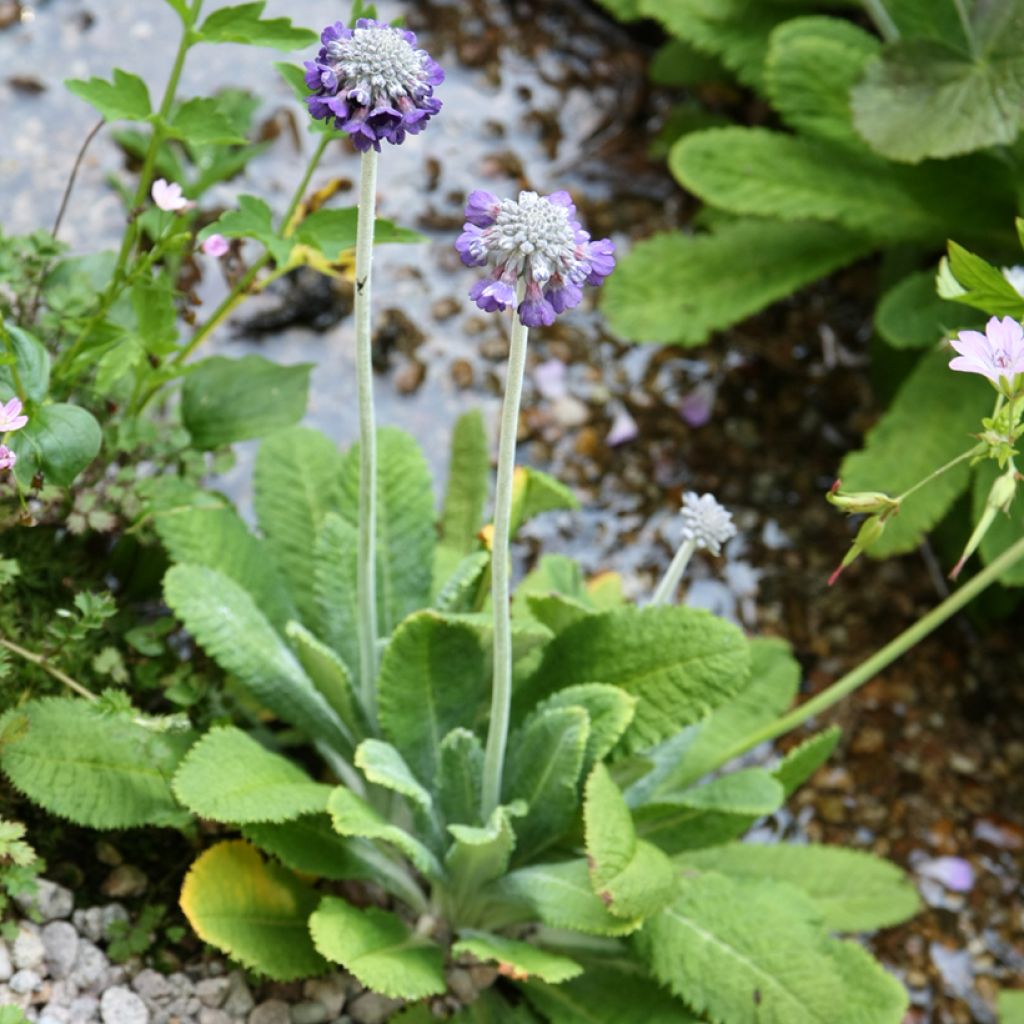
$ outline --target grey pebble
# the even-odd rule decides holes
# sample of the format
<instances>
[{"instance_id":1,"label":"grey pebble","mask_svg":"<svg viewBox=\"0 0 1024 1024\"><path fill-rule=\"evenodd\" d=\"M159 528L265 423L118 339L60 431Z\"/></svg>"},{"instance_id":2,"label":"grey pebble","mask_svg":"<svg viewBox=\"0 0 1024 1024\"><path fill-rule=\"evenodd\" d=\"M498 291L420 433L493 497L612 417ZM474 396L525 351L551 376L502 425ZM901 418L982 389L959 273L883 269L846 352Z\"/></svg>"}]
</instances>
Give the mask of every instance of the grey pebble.
<instances>
[{"instance_id":1,"label":"grey pebble","mask_svg":"<svg viewBox=\"0 0 1024 1024\"><path fill-rule=\"evenodd\" d=\"M375 992L365 991L348 1005L348 1014L356 1024L383 1024L397 1010L402 1006L402 1001L390 998Z\"/></svg>"},{"instance_id":2,"label":"grey pebble","mask_svg":"<svg viewBox=\"0 0 1024 1024\"><path fill-rule=\"evenodd\" d=\"M78 952L69 978L82 990L99 988L107 976L109 964L105 955L95 944L87 939L79 939Z\"/></svg>"},{"instance_id":3,"label":"grey pebble","mask_svg":"<svg viewBox=\"0 0 1024 1024\"><path fill-rule=\"evenodd\" d=\"M325 1024L335 1016L329 1013L327 1008L321 1002L314 1000L306 1000L292 1005L290 1009L290 1016L291 1024Z\"/></svg>"},{"instance_id":4,"label":"grey pebble","mask_svg":"<svg viewBox=\"0 0 1024 1024\"><path fill-rule=\"evenodd\" d=\"M234 1024L234 1018L230 1017L225 1011L214 1007L205 1006L199 1011L198 1024Z\"/></svg>"},{"instance_id":5,"label":"grey pebble","mask_svg":"<svg viewBox=\"0 0 1024 1024\"><path fill-rule=\"evenodd\" d=\"M72 924L65 920L55 920L44 926L40 935L44 948L46 962L49 968L50 976L56 979L63 979L69 974L73 966L78 952L79 938Z\"/></svg>"},{"instance_id":6,"label":"grey pebble","mask_svg":"<svg viewBox=\"0 0 1024 1024\"><path fill-rule=\"evenodd\" d=\"M234 971L228 976L229 988L222 1008L233 1018L245 1018L254 1006L255 1002L243 975L238 971Z\"/></svg>"},{"instance_id":7,"label":"grey pebble","mask_svg":"<svg viewBox=\"0 0 1024 1024\"><path fill-rule=\"evenodd\" d=\"M150 1024L150 1013L140 996L124 986L116 986L107 989L103 994L100 1001L100 1008L103 1024Z\"/></svg>"},{"instance_id":8,"label":"grey pebble","mask_svg":"<svg viewBox=\"0 0 1024 1024\"><path fill-rule=\"evenodd\" d=\"M271 999L257 1005L250 1013L248 1017L248 1024L290 1024L289 1006L286 1002L276 999Z\"/></svg>"},{"instance_id":9,"label":"grey pebble","mask_svg":"<svg viewBox=\"0 0 1024 1024\"><path fill-rule=\"evenodd\" d=\"M215 977L198 980L195 984L195 992L201 1003L207 1008L218 1008L222 1006L228 993L230 983L227 977Z\"/></svg>"},{"instance_id":10,"label":"grey pebble","mask_svg":"<svg viewBox=\"0 0 1024 1024\"><path fill-rule=\"evenodd\" d=\"M75 1023L96 1020L99 1010L99 999L91 994L77 996L70 1004L71 1018Z\"/></svg>"},{"instance_id":11,"label":"grey pebble","mask_svg":"<svg viewBox=\"0 0 1024 1024\"><path fill-rule=\"evenodd\" d=\"M348 991L347 978L336 974L323 978L308 979L303 986L303 994L306 999L316 1001L324 1006L328 1015L328 1019L332 1020L340 1015L345 1003Z\"/></svg>"},{"instance_id":12,"label":"grey pebble","mask_svg":"<svg viewBox=\"0 0 1024 1024\"><path fill-rule=\"evenodd\" d=\"M69 1008L62 1006L48 1006L42 1012L38 1019L38 1024L77 1024L72 1017Z\"/></svg>"},{"instance_id":13,"label":"grey pebble","mask_svg":"<svg viewBox=\"0 0 1024 1024\"><path fill-rule=\"evenodd\" d=\"M21 922L19 932L13 943L12 952L12 959L14 967L19 970L26 969L36 969L42 965L45 957L45 950L36 926L28 922Z\"/></svg>"},{"instance_id":14,"label":"grey pebble","mask_svg":"<svg viewBox=\"0 0 1024 1024\"><path fill-rule=\"evenodd\" d=\"M28 913L36 912L44 922L67 918L71 914L73 906L73 895L69 889L45 879L38 879L34 892L16 895L15 900L22 909Z\"/></svg>"},{"instance_id":15,"label":"grey pebble","mask_svg":"<svg viewBox=\"0 0 1024 1024\"><path fill-rule=\"evenodd\" d=\"M6 943L0 939L0 983L8 981L13 973L13 967L9 951Z\"/></svg>"},{"instance_id":16,"label":"grey pebble","mask_svg":"<svg viewBox=\"0 0 1024 1024\"><path fill-rule=\"evenodd\" d=\"M100 941L104 938L103 929L103 907L93 907L91 908L75 910L72 915L72 922L79 934L94 943Z\"/></svg>"},{"instance_id":17,"label":"grey pebble","mask_svg":"<svg viewBox=\"0 0 1024 1024\"><path fill-rule=\"evenodd\" d=\"M10 978L9 985L11 991L19 994L23 994L36 991L41 985L43 979L37 971L25 968L18 971Z\"/></svg>"},{"instance_id":18,"label":"grey pebble","mask_svg":"<svg viewBox=\"0 0 1024 1024\"><path fill-rule=\"evenodd\" d=\"M175 990L168 978L153 969L147 968L142 970L132 979L131 986L137 994L143 998L147 1003L155 1003L168 1000L175 994Z\"/></svg>"}]
</instances>

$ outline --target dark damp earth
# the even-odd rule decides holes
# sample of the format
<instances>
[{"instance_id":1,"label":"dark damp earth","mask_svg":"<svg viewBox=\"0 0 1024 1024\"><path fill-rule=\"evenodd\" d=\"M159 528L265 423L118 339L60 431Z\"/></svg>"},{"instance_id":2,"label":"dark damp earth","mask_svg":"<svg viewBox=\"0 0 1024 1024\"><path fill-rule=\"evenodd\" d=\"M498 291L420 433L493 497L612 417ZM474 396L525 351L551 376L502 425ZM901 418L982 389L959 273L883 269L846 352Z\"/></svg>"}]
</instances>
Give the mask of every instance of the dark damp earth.
<instances>
[{"instance_id":1,"label":"dark damp earth","mask_svg":"<svg viewBox=\"0 0 1024 1024\"><path fill-rule=\"evenodd\" d=\"M877 285L874 265L851 268L696 350L626 346L610 336L591 308L534 334L521 429L521 458L555 473L576 489L585 509L549 517L529 531L519 549L522 566L544 551L570 553L589 571L617 569L634 597L648 594L671 552L665 534L684 490L712 491L735 511L742 533L722 561L697 565L689 598L791 642L805 670L805 692L819 691L941 600L956 540L889 563L857 562L831 590L824 583L852 536L849 526L822 500L844 452L859 445L898 369L872 356L870 311ZM501 321L475 311L464 295L470 279L451 248L469 189L569 188L594 236L611 234L621 247L656 230L684 224L694 207L646 150L674 98L646 86L643 68L656 38L623 30L583 0L476 0L448 3L418 0L403 10L447 72L444 113L427 132L382 161L381 214L428 234L427 245L381 249L375 286L379 417L419 436L438 475L443 475L448 431L458 411L480 404L495 423L506 348ZM837 709L845 737L837 755L759 837L782 834L870 849L896 860L915 875L927 908L914 921L872 937L871 946L911 989L913 1024L993 1024L995 990L1024 974L1024 656L1016 642L1023 623L1006 594L958 618ZM92 122L84 106L61 91L60 79L106 73L113 64L143 73L158 90L170 65L174 14L157 0L52 0L31 5L0 0L0 221L8 234L50 224L75 152ZM250 301L212 343L222 352L259 351L282 362L317 361L309 422L347 445L356 431L348 294L321 279L299 276ZM274 76L270 51L229 47L214 65L197 51L183 82L184 93L226 85L250 87L264 97L261 132L272 144L239 181L213 192L210 212L248 190L283 208L310 145L298 107ZM87 156L63 234L77 248L114 241L121 210L104 178L124 170L123 154L102 134ZM122 833L111 840L150 877L149 899L173 903L176 880L167 846ZM53 873L93 887L105 876L90 837L64 835L45 852ZM765 113L740 92L717 85L699 98L734 115L762 121ZM338 177L350 192L356 159L339 144L314 180L316 186ZM335 2L308 0L296 20L316 27L337 17ZM250 460L244 453L226 485L245 507ZM208 309L225 291L215 270L198 287ZM267 14L295 14L294 4L271 0ZM384 17L403 8L380 3Z\"/></svg>"}]
</instances>

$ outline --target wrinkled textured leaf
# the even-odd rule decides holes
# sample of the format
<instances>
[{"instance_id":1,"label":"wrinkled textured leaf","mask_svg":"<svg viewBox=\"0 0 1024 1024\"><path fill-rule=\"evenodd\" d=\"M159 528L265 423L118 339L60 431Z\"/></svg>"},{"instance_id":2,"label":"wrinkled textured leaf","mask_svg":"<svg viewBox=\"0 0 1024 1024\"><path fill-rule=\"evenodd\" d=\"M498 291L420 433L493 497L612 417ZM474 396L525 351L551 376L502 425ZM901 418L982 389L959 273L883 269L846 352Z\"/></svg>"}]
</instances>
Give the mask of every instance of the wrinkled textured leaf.
<instances>
[{"instance_id":1,"label":"wrinkled textured leaf","mask_svg":"<svg viewBox=\"0 0 1024 1024\"><path fill-rule=\"evenodd\" d=\"M490 469L487 435L483 418L479 410L473 410L463 415L457 420L453 431L449 464L448 481L441 518L441 544L466 555L479 547L478 535L482 526L484 505L487 499Z\"/></svg>"},{"instance_id":2,"label":"wrinkled textured leaf","mask_svg":"<svg viewBox=\"0 0 1024 1024\"><path fill-rule=\"evenodd\" d=\"M458 728L446 735L440 745L436 788L437 802L445 821L451 824L475 825L479 823L480 816L484 753L480 740L468 729Z\"/></svg>"},{"instance_id":3,"label":"wrinkled textured leaf","mask_svg":"<svg viewBox=\"0 0 1024 1024\"><path fill-rule=\"evenodd\" d=\"M369 863L359 855L361 841L342 837L333 828L329 818L325 813L305 816L283 823L255 823L247 825L242 830L246 839L277 858L289 869L312 876L334 880L362 879L375 881L386 886L386 881L379 878Z\"/></svg>"},{"instance_id":4,"label":"wrinkled textured leaf","mask_svg":"<svg viewBox=\"0 0 1024 1024\"><path fill-rule=\"evenodd\" d=\"M557 708L578 707L586 711L589 721L589 729L584 760L584 771L588 772L593 764L605 758L615 747L628 728L634 717L637 699L619 688L605 684L593 683L566 687L540 703L536 711L541 712Z\"/></svg>"},{"instance_id":5,"label":"wrinkled textured leaf","mask_svg":"<svg viewBox=\"0 0 1024 1024\"><path fill-rule=\"evenodd\" d=\"M453 954L458 955L468 953L482 962L492 962L512 968L524 981L528 977L554 984L569 980L581 974L583 969L579 964L567 957L541 949L536 945L481 931L467 929L459 931L459 940L452 947Z\"/></svg>"},{"instance_id":6,"label":"wrinkled textured leaf","mask_svg":"<svg viewBox=\"0 0 1024 1024\"><path fill-rule=\"evenodd\" d=\"M356 752L355 764L371 783L382 786L407 798L428 814L432 809L432 799L430 794L415 778L399 752L391 745L375 739L368 739L362 742Z\"/></svg>"},{"instance_id":7,"label":"wrinkled textured leaf","mask_svg":"<svg viewBox=\"0 0 1024 1024\"><path fill-rule=\"evenodd\" d=\"M336 713L352 746L367 730L367 724L348 668L338 655L297 622L288 622L285 632L304 670L317 690Z\"/></svg>"},{"instance_id":8,"label":"wrinkled textured leaf","mask_svg":"<svg viewBox=\"0 0 1024 1024\"><path fill-rule=\"evenodd\" d=\"M839 971L845 990L845 994L837 1024L902 1024L909 1007L908 995L899 981L885 970L864 947L853 941L830 941L825 948Z\"/></svg>"},{"instance_id":9,"label":"wrinkled textured leaf","mask_svg":"<svg viewBox=\"0 0 1024 1024\"><path fill-rule=\"evenodd\" d=\"M887 343L897 348L926 348L936 345L942 338L955 334L959 329L981 327L985 321L983 317L960 304L940 298L936 292L934 273L921 272L909 275L885 293L875 310L875 328Z\"/></svg>"},{"instance_id":10,"label":"wrinkled textured leaf","mask_svg":"<svg viewBox=\"0 0 1024 1024\"><path fill-rule=\"evenodd\" d=\"M318 631L345 664L357 690L360 678L360 659L358 630L359 612L357 581L358 565L358 529L335 512L328 512L323 517L313 550L313 585Z\"/></svg>"},{"instance_id":11,"label":"wrinkled textured leaf","mask_svg":"<svg viewBox=\"0 0 1024 1024\"><path fill-rule=\"evenodd\" d=\"M787 799L829 758L836 747L841 736L841 729L837 726L832 726L809 738L788 752L775 769L773 774L783 786Z\"/></svg>"}]
</instances>

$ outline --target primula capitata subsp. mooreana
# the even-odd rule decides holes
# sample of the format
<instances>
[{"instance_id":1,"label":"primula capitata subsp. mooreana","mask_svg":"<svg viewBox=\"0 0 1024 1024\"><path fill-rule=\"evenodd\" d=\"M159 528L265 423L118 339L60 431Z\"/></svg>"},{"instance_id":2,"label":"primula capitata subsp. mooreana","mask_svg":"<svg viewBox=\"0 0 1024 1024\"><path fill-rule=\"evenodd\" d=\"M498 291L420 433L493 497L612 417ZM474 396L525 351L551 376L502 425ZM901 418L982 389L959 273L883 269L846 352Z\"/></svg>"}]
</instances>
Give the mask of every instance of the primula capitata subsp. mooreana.
<instances>
[{"instance_id":1,"label":"primula capitata subsp. mooreana","mask_svg":"<svg viewBox=\"0 0 1024 1024\"><path fill-rule=\"evenodd\" d=\"M717 556L720 552L721 546L734 536L737 531L730 512L722 506L712 494L708 493L699 496L696 492L688 492L683 496L681 510L682 527L681 534L684 541L691 542L696 549L707 550Z\"/></svg>"},{"instance_id":2,"label":"primula capitata subsp. mooreana","mask_svg":"<svg viewBox=\"0 0 1024 1024\"><path fill-rule=\"evenodd\" d=\"M993 317L988 321L984 335L977 331L962 331L950 343L958 354L949 364L950 368L956 371L981 374L991 381L999 391L1013 390L1017 376L1024 373L1024 330L1017 321L1008 316L1001 319Z\"/></svg>"},{"instance_id":3,"label":"primula capitata subsp. mooreana","mask_svg":"<svg viewBox=\"0 0 1024 1024\"><path fill-rule=\"evenodd\" d=\"M599 286L615 267L614 245L608 238L594 241L577 220L575 206L567 191L558 191L544 197L533 191L521 191L518 200L501 199L483 189L470 193L466 208L466 222L455 246L466 266L492 266L491 276L475 283L468 294L486 312L502 311L518 302L517 314L527 328L552 325L556 315L580 304L584 284ZM520 302L516 290L525 282L525 290Z\"/></svg>"},{"instance_id":4,"label":"primula capitata subsp. mooreana","mask_svg":"<svg viewBox=\"0 0 1024 1024\"><path fill-rule=\"evenodd\" d=\"M315 61L305 61L307 86L314 92L306 101L313 119L334 121L335 127L348 133L356 149L364 153L371 148L380 151L382 142L400 145L408 134L418 134L441 108L441 101L433 95L434 87L444 82L444 72L426 51L418 47L416 36L410 31L371 19L359 19L352 29L339 22L325 28L321 35L322 46Z\"/></svg>"}]
</instances>

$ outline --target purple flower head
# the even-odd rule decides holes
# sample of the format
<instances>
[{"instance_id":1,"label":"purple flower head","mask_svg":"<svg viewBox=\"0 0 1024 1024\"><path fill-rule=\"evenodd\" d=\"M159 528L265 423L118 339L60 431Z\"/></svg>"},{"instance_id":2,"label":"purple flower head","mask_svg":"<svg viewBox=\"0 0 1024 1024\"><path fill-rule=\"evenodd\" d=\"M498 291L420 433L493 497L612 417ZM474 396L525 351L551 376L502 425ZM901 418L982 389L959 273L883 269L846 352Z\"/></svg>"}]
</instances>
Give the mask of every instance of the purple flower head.
<instances>
[{"instance_id":1,"label":"purple flower head","mask_svg":"<svg viewBox=\"0 0 1024 1024\"><path fill-rule=\"evenodd\" d=\"M469 296L485 311L502 311L516 302L516 285L522 282L525 288L517 311L523 324L529 327L549 326L559 314L580 304L584 284L598 285L614 270L614 244L608 239L593 241L578 221L570 195L562 190L543 197L532 191L521 191L518 200L501 199L486 191L476 190L468 197L464 229L455 246L466 266L492 267L491 276L473 285Z\"/></svg>"},{"instance_id":2,"label":"purple flower head","mask_svg":"<svg viewBox=\"0 0 1024 1024\"><path fill-rule=\"evenodd\" d=\"M6 404L0 403L0 434L18 430L25 426L28 422L28 418L22 414L22 402L15 396L9 400Z\"/></svg>"},{"instance_id":3,"label":"purple flower head","mask_svg":"<svg viewBox=\"0 0 1024 1024\"><path fill-rule=\"evenodd\" d=\"M444 80L444 71L418 44L413 32L370 19L359 19L351 30L340 22L325 28L321 36L322 46L315 61L307 61L305 81L312 93L307 99L310 115L317 120L334 120L335 127L349 134L357 150L364 153L372 147L379 152L383 141L398 145L409 134L418 134L441 108L441 101L432 96L434 88Z\"/></svg>"},{"instance_id":4,"label":"purple flower head","mask_svg":"<svg viewBox=\"0 0 1024 1024\"><path fill-rule=\"evenodd\" d=\"M0 471L13 469L17 460L16 454L3 444L0 444Z\"/></svg>"},{"instance_id":5,"label":"purple flower head","mask_svg":"<svg viewBox=\"0 0 1024 1024\"><path fill-rule=\"evenodd\" d=\"M975 331L962 331L951 343L958 354L949 364L952 370L981 374L986 377L999 389L1013 388L1016 376L1024 373L1024 330L1019 323L1010 317L999 318L993 317L987 322L985 334Z\"/></svg>"}]
</instances>

